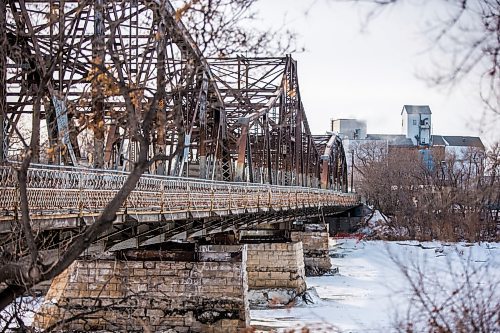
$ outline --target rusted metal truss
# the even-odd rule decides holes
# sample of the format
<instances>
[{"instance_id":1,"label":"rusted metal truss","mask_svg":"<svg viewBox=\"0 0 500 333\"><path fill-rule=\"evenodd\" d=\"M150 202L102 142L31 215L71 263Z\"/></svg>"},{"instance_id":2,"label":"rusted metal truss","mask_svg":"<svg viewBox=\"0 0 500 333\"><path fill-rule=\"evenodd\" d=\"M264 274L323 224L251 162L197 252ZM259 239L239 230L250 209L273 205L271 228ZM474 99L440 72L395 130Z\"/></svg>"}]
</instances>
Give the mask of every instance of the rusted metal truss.
<instances>
[{"instance_id":1,"label":"rusted metal truss","mask_svg":"<svg viewBox=\"0 0 500 333\"><path fill-rule=\"evenodd\" d=\"M153 106L156 110L149 155L167 155L167 159L158 159L148 171L153 174L194 177L205 179L317 187L347 191L347 178L345 158L340 140L333 135L326 138L311 135L301 98L297 73L297 62L289 56L278 58L255 58L205 59L170 3L166 0L96 1L59 1L9 0L0 2L0 157L0 161L20 159L31 143L33 162L122 170L130 169L137 157L139 146L132 133L133 129L126 111L131 106L137 115L146 114Z\"/></svg>"},{"instance_id":2,"label":"rusted metal truss","mask_svg":"<svg viewBox=\"0 0 500 333\"><path fill-rule=\"evenodd\" d=\"M321 187L333 189L345 192L348 192L348 177L347 162L345 152L342 141L338 135L314 135L313 139L318 150L319 151L323 152L320 163L321 173Z\"/></svg>"},{"instance_id":3,"label":"rusted metal truss","mask_svg":"<svg viewBox=\"0 0 500 333\"><path fill-rule=\"evenodd\" d=\"M291 185L317 187L347 191L347 166L341 139L334 134L326 136L313 136L308 125L306 113L301 99L297 69L297 63L290 56L278 58L249 58L241 57L230 59L209 59L210 66L224 100L227 120L227 145L233 158L237 160L235 176L235 180L284 185Z\"/></svg>"}]
</instances>

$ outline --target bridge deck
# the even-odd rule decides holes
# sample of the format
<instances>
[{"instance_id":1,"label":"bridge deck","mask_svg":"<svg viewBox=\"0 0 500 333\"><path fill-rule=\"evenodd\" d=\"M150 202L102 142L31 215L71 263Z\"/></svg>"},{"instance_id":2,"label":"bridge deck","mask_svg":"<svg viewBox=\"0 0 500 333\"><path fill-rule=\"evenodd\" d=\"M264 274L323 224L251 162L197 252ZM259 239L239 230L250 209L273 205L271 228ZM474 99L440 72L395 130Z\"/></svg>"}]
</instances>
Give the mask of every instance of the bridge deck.
<instances>
[{"instance_id":1,"label":"bridge deck","mask_svg":"<svg viewBox=\"0 0 500 333\"><path fill-rule=\"evenodd\" d=\"M159 216L167 220L176 220L266 211L289 210L318 207L352 207L359 204L359 198L357 194L312 188L245 183L234 183L188 178L171 177L145 174L141 178L134 191L130 194L119 213L119 217L127 215L135 218L139 221L158 220ZM129 173L117 171L67 167L35 165L28 170L28 198L32 221L58 224L57 220L91 220L100 214L106 205L123 185ZM17 173L12 167L2 166L0 170L0 221L7 222L15 220L18 215L19 199Z\"/></svg>"}]
</instances>

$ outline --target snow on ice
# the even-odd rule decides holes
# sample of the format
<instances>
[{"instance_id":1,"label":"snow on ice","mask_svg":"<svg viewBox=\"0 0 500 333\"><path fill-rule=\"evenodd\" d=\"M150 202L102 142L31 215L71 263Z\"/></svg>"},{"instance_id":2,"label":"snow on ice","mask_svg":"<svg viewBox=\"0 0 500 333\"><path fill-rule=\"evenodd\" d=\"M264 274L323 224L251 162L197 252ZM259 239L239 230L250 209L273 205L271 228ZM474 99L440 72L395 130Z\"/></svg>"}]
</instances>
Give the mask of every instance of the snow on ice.
<instances>
[{"instance_id":1,"label":"snow on ice","mask_svg":"<svg viewBox=\"0 0 500 333\"><path fill-rule=\"evenodd\" d=\"M307 278L308 287L315 289L320 299L313 305L302 305L281 309L251 310L252 325L265 331L274 328L281 332L285 329L307 327L314 332L392 332L396 316L404 315L409 305L411 293L408 284L399 267L391 258L396 258L407 265L419 265L424 271L426 275L438 279L442 284L450 286L450 291L455 282L454 273L468 264L477 267L488 264L490 275L498 279L500 275L500 243L484 243L478 244L404 241L406 242L360 241L356 239L331 240L331 247L336 255L331 259L334 266L339 267L339 274L333 276L315 277Z\"/></svg>"},{"instance_id":2,"label":"snow on ice","mask_svg":"<svg viewBox=\"0 0 500 333\"><path fill-rule=\"evenodd\" d=\"M293 328L301 328L307 325L311 332L391 332L396 314L404 314L410 303L410 292L407 281L391 257L395 257L405 264L419 264L428 276L451 286L456 282L450 271L455 271L469 262L474 267L484 265L489 266L489 275L498 279L500 275L500 243L452 243L407 241L403 242L388 241L361 241L357 239L331 239L332 264L340 269L337 275L307 278L308 288L307 299L299 300L294 307L251 310L251 325L262 331L276 330L280 332ZM23 315L24 324L30 325L33 319L33 313L39 306L41 298L28 298L23 300L23 308L27 310ZM13 308L9 308L0 314L0 327L4 326L6 322L1 322Z\"/></svg>"}]
</instances>

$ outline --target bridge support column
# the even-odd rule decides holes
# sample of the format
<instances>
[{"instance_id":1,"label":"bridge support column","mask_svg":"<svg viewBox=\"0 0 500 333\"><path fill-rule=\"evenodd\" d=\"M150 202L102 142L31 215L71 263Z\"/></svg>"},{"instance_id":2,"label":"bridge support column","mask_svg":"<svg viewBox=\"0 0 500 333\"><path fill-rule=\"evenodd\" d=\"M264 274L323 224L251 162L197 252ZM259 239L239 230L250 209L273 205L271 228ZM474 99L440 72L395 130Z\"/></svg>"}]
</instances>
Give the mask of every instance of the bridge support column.
<instances>
[{"instance_id":1,"label":"bridge support column","mask_svg":"<svg viewBox=\"0 0 500 333\"><path fill-rule=\"evenodd\" d=\"M305 272L307 276L315 276L322 275L331 271L332 267L329 255L329 243L328 245L329 235L327 225L315 224L306 225L304 231L291 231L291 240L295 242L301 241L303 245Z\"/></svg>"},{"instance_id":2,"label":"bridge support column","mask_svg":"<svg viewBox=\"0 0 500 333\"><path fill-rule=\"evenodd\" d=\"M289 243L270 243L248 244L248 258L247 263L249 296L250 306L266 306L285 305L293 301L295 297L305 292L306 288L303 251L301 242L293 242Z\"/></svg>"},{"instance_id":3,"label":"bridge support column","mask_svg":"<svg viewBox=\"0 0 500 333\"><path fill-rule=\"evenodd\" d=\"M249 323L246 262L247 250L245 245L227 246L208 245L199 247L198 252L183 253L179 260L171 261L152 260L152 256L162 257L162 251L134 250L135 258L129 257L124 260L78 260L52 282L51 287L39 312L33 321L38 328L46 329L59 322L58 329L84 331L107 330L115 331L162 332L172 329L176 332L237 332L244 329ZM149 260L138 260L147 256Z\"/></svg>"},{"instance_id":4,"label":"bridge support column","mask_svg":"<svg viewBox=\"0 0 500 333\"><path fill-rule=\"evenodd\" d=\"M241 132L240 136L238 140L238 156L236 166L235 182L241 182L245 181L244 176L245 165L245 161L248 155L248 141L249 119L242 118L238 121L241 125ZM248 166L250 171L252 165L247 161Z\"/></svg>"}]
</instances>

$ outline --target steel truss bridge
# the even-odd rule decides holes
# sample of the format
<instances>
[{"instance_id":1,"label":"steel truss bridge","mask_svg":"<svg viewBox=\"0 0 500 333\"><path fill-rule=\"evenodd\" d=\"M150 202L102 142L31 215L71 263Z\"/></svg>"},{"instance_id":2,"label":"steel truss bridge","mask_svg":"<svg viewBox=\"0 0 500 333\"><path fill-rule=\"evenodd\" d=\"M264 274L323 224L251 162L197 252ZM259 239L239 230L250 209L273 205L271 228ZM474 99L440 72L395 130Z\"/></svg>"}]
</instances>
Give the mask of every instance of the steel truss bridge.
<instances>
[{"instance_id":1,"label":"steel truss bridge","mask_svg":"<svg viewBox=\"0 0 500 333\"><path fill-rule=\"evenodd\" d=\"M0 234L13 229L19 213L19 187L15 169L28 150L33 163L28 172L28 196L32 223L42 230L81 230L93 220L123 184L126 177L143 155L148 155L149 167L119 212L117 226L107 237L115 247L130 238L139 245L232 230L258 223L291 221L298 218L333 214L359 204L358 196L348 192L346 159L341 140L335 135L312 135L301 98L296 62L291 56L268 58L205 58L171 4L165 0L103 1L59 1L0 1L0 164Z\"/></svg>"},{"instance_id":2,"label":"steel truss bridge","mask_svg":"<svg viewBox=\"0 0 500 333\"><path fill-rule=\"evenodd\" d=\"M314 217L331 215L357 205L359 200L354 194L313 188L290 186L275 186L264 184L211 181L199 179L151 175L144 175L127 199L123 207L118 213L115 234L134 233L134 246L148 245L176 239L188 239L218 233L238 230L239 228L269 222L275 223L292 221L299 217ZM37 165L28 170L28 200L31 211L31 220L39 231L74 229L80 229L92 223L122 186L128 174L124 172L67 167L52 167ZM19 190L16 171L11 167L0 167L0 183L2 190L0 205L4 211L0 217L0 233L9 233L19 214ZM108 234L105 238L109 240L113 236Z\"/></svg>"}]
</instances>

